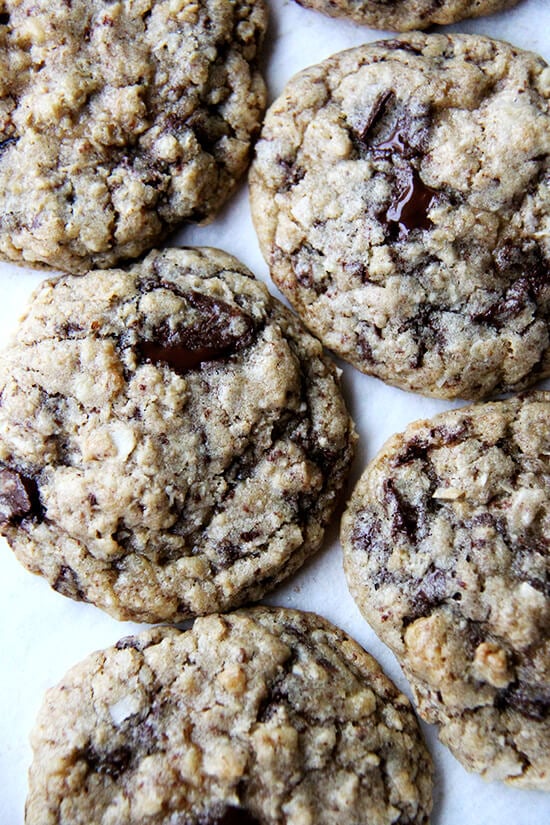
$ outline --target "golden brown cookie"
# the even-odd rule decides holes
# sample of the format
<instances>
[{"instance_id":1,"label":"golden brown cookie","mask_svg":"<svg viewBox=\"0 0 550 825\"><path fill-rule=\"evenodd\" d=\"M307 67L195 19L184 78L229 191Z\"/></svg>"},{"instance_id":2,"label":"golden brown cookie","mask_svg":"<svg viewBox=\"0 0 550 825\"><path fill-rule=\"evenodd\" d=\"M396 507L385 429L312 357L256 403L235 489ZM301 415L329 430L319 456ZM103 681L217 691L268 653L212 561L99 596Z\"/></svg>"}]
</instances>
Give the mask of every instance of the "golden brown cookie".
<instances>
[{"instance_id":1,"label":"golden brown cookie","mask_svg":"<svg viewBox=\"0 0 550 825\"><path fill-rule=\"evenodd\" d=\"M467 769L477 771L488 779L502 779L520 787L550 790L550 597L549 585L550 511L550 393L539 392L501 402L466 407L411 424L404 433L392 437L367 469L352 495L342 526L346 574L352 594L370 624L397 655L412 686L421 716L439 726L440 737Z\"/></svg>"}]
</instances>

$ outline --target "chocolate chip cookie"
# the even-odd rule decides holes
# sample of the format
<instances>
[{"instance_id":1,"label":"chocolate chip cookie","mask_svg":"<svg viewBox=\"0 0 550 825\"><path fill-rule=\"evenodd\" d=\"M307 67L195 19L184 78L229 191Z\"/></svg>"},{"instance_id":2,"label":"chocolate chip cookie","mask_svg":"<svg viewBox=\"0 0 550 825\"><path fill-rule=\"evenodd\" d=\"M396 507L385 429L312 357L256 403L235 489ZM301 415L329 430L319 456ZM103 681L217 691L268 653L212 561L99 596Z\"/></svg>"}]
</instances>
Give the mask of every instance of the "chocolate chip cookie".
<instances>
[{"instance_id":1,"label":"chocolate chip cookie","mask_svg":"<svg viewBox=\"0 0 550 825\"><path fill-rule=\"evenodd\" d=\"M227 198L248 164L251 140L256 136L265 103L265 88L256 63L266 24L266 8L262 0L71 0L5 0L0 5L0 258L22 264L52 267L78 273L92 267L109 267L121 260L134 258L153 246L181 221L202 221L212 217Z\"/></svg>"},{"instance_id":2,"label":"chocolate chip cookie","mask_svg":"<svg viewBox=\"0 0 550 825\"><path fill-rule=\"evenodd\" d=\"M37 291L14 341L0 360L0 527L18 558L29 570L40 573L62 594L96 604L118 618L148 621L173 620L229 608L258 597L300 566L319 547L350 463L355 434L341 394L337 371L322 352L321 344L236 259L217 250L169 250L151 252L144 260L125 269L99 270L44 282Z\"/></svg>"},{"instance_id":3,"label":"chocolate chip cookie","mask_svg":"<svg viewBox=\"0 0 550 825\"><path fill-rule=\"evenodd\" d=\"M374 28L401 31L416 29L424 29L434 24L445 25L468 18L486 15L509 8L519 2L519 0L295 0L301 5L323 13L332 17L345 17Z\"/></svg>"},{"instance_id":4,"label":"chocolate chip cookie","mask_svg":"<svg viewBox=\"0 0 550 825\"><path fill-rule=\"evenodd\" d=\"M333 824L425 825L431 806L431 763L410 704L382 672L375 661L342 632L316 615L287 610L259 608L227 615L198 619L189 631L160 627L120 641L115 647L95 653L70 671L59 685L48 692L33 734L34 761L31 768L26 825L86 825L100 822L104 825L169 825L266 825Z\"/></svg>"},{"instance_id":5,"label":"chocolate chip cookie","mask_svg":"<svg viewBox=\"0 0 550 825\"><path fill-rule=\"evenodd\" d=\"M517 786L550 790L550 393L539 392L508 400L463 408L410 425L405 432L391 438L366 471L355 490L343 520L342 533L347 578L352 593L368 621L399 658L408 677L421 715L440 726L440 737L467 769L477 771L489 779L503 779Z\"/></svg>"},{"instance_id":6,"label":"chocolate chip cookie","mask_svg":"<svg viewBox=\"0 0 550 825\"><path fill-rule=\"evenodd\" d=\"M261 246L274 280L310 328L329 347L359 369L405 389L444 398L482 398L508 390L524 388L550 373L550 241L548 230L550 195L550 70L541 58L482 36L415 34L347 50L297 75L269 110L251 173L252 210Z\"/></svg>"}]
</instances>

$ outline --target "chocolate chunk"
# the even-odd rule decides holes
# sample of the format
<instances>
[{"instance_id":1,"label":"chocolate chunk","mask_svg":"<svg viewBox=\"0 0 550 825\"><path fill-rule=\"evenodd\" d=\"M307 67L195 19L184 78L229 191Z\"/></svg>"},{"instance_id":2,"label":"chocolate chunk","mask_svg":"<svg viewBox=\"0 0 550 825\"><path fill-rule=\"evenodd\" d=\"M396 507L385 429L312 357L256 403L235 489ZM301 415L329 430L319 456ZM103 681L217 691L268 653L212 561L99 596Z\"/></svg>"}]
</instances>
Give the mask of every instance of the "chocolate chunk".
<instances>
[{"instance_id":1,"label":"chocolate chunk","mask_svg":"<svg viewBox=\"0 0 550 825\"><path fill-rule=\"evenodd\" d=\"M369 132L381 118L385 112L388 104L391 99L395 97L393 91L387 90L379 94L375 100L371 109L365 121L359 130L354 128L352 138L358 140L361 144L365 143Z\"/></svg>"},{"instance_id":2,"label":"chocolate chunk","mask_svg":"<svg viewBox=\"0 0 550 825\"><path fill-rule=\"evenodd\" d=\"M394 465L398 467L413 461L420 460L424 462L427 460L428 450L430 445L425 439L417 436L414 436L405 446L404 452L397 454L393 460Z\"/></svg>"},{"instance_id":3,"label":"chocolate chunk","mask_svg":"<svg viewBox=\"0 0 550 825\"><path fill-rule=\"evenodd\" d=\"M532 300L530 283L526 278L522 278L511 285L503 297L499 299L480 312L472 313L472 321L484 323L499 328L513 318L518 316L528 307Z\"/></svg>"},{"instance_id":4,"label":"chocolate chunk","mask_svg":"<svg viewBox=\"0 0 550 825\"><path fill-rule=\"evenodd\" d=\"M218 114L214 111L210 112L199 110L191 115L186 121L186 125L192 129L198 142L204 150L211 154L215 153L216 146L222 138L229 136L231 133L230 125Z\"/></svg>"},{"instance_id":5,"label":"chocolate chunk","mask_svg":"<svg viewBox=\"0 0 550 825\"><path fill-rule=\"evenodd\" d=\"M209 817L203 821L201 819L201 825L261 825L260 821L244 808L231 806L225 809L224 813L220 816Z\"/></svg>"},{"instance_id":6,"label":"chocolate chunk","mask_svg":"<svg viewBox=\"0 0 550 825\"><path fill-rule=\"evenodd\" d=\"M286 191L296 185L305 177L306 171L304 168L298 165L291 159L283 158L279 158L278 162L280 166L284 171L285 183L283 189Z\"/></svg>"},{"instance_id":7,"label":"chocolate chunk","mask_svg":"<svg viewBox=\"0 0 550 825\"><path fill-rule=\"evenodd\" d=\"M39 518L43 512L40 500L38 486L34 480L8 468L2 468L0 472L0 525L17 524L27 517Z\"/></svg>"},{"instance_id":8,"label":"chocolate chunk","mask_svg":"<svg viewBox=\"0 0 550 825\"><path fill-rule=\"evenodd\" d=\"M352 543L364 552L368 553L378 548L380 544L380 536L382 528L381 521L373 516L372 512L365 510L361 515L353 529L352 536Z\"/></svg>"},{"instance_id":9,"label":"chocolate chunk","mask_svg":"<svg viewBox=\"0 0 550 825\"><path fill-rule=\"evenodd\" d=\"M453 445L464 441L469 435L471 429L467 418L452 426L440 425L433 428L430 432L430 436L434 441L434 445L439 446L443 445L446 446Z\"/></svg>"},{"instance_id":10,"label":"chocolate chunk","mask_svg":"<svg viewBox=\"0 0 550 825\"><path fill-rule=\"evenodd\" d=\"M493 257L496 271L503 284L510 282L504 294L484 309L471 315L473 321L485 323L497 328L518 315L527 308L534 308L550 285L550 267L540 247L536 243L522 248L505 241L495 251Z\"/></svg>"},{"instance_id":11,"label":"chocolate chunk","mask_svg":"<svg viewBox=\"0 0 550 825\"><path fill-rule=\"evenodd\" d=\"M435 607L443 601L447 593L447 575L443 570L436 568L432 568L424 577L421 581L419 588L411 601L412 610L409 614L409 617L415 619L424 616L429 615Z\"/></svg>"},{"instance_id":12,"label":"chocolate chunk","mask_svg":"<svg viewBox=\"0 0 550 825\"><path fill-rule=\"evenodd\" d=\"M523 246L519 246L506 240L498 246L493 254L494 263L500 277L507 280L527 279L531 288L538 294L543 288L548 286L549 280L549 263L547 258L539 244L532 242Z\"/></svg>"},{"instance_id":13,"label":"chocolate chunk","mask_svg":"<svg viewBox=\"0 0 550 825\"><path fill-rule=\"evenodd\" d=\"M132 635L130 635L121 638L115 645L116 649L119 650L127 649L131 648L139 651L142 650L142 645L137 637Z\"/></svg>"},{"instance_id":14,"label":"chocolate chunk","mask_svg":"<svg viewBox=\"0 0 550 825\"><path fill-rule=\"evenodd\" d=\"M345 272L364 283L373 283L368 276L368 270L365 264L359 261L342 261L342 267Z\"/></svg>"},{"instance_id":15,"label":"chocolate chunk","mask_svg":"<svg viewBox=\"0 0 550 825\"><path fill-rule=\"evenodd\" d=\"M231 486L235 486L236 483L244 481L252 475L257 464L258 459L254 445L250 446L241 454L236 455L224 474L226 482Z\"/></svg>"},{"instance_id":16,"label":"chocolate chunk","mask_svg":"<svg viewBox=\"0 0 550 825\"><path fill-rule=\"evenodd\" d=\"M376 328L372 325L361 323L358 330L357 347L363 359L371 364L375 364L376 360L373 348L369 340L365 337L371 332L371 339L376 333Z\"/></svg>"},{"instance_id":17,"label":"chocolate chunk","mask_svg":"<svg viewBox=\"0 0 550 825\"><path fill-rule=\"evenodd\" d=\"M60 593L65 596L81 601L86 601L86 596L80 585L77 575L70 566L62 565L55 581L52 586L55 591Z\"/></svg>"},{"instance_id":18,"label":"chocolate chunk","mask_svg":"<svg viewBox=\"0 0 550 825\"><path fill-rule=\"evenodd\" d=\"M388 50L409 52L415 54L422 54L422 47L417 47L410 43L397 39L391 39L379 41L378 45L383 47ZM434 5L441 5L441 0L435 0Z\"/></svg>"},{"instance_id":19,"label":"chocolate chunk","mask_svg":"<svg viewBox=\"0 0 550 825\"><path fill-rule=\"evenodd\" d=\"M396 200L389 207L386 214L386 219L390 228L397 227L401 236L405 236L415 228L428 229L433 225L428 216L429 209L432 205L437 192L422 181L418 172L411 166L409 181L399 193Z\"/></svg>"},{"instance_id":20,"label":"chocolate chunk","mask_svg":"<svg viewBox=\"0 0 550 825\"><path fill-rule=\"evenodd\" d=\"M495 703L499 709L504 709L508 707L518 711L523 715L529 718L539 721L543 721L548 718L550 710L550 692L543 686L538 686L525 683L520 683L516 682L509 686L497 696Z\"/></svg>"},{"instance_id":21,"label":"chocolate chunk","mask_svg":"<svg viewBox=\"0 0 550 825\"><path fill-rule=\"evenodd\" d=\"M429 438L414 436L405 444L402 452L397 454L393 460L394 466L399 467L412 461L419 460L425 462L429 461L429 450L433 448L436 449L441 446L447 446L459 443L465 439L469 433L469 426L467 421L462 421L455 425L451 426L445 425L440 425L430 429Z\"/></svg>"},{"instance_id":22,"label":"chocolate chunk","mask_svg":"<svg viewBox=\"0 0 550 825\"><path fill-rule=\"evenodd\" d=\"M406 108L402 109L393 127L385 139L371 145L370 152L375 159L382 160L392 160L397 156L406 160L420 157L425 149L429 132L430 114L428 107L424 107L419 113L413 113Z\"/></svg>"},{"instance_id":23,"label":"chocolate chunk","mask_svg":"<svg viewBox=\"0 0 550 825\"><path fill-rule=\"evenodd\" d=\"M300 246L299 250L291 255L292 266L296 276L297 281L305 288L314 290L317 295L321 294L327 289L327 279L316 277L316 273L324 271L324 254L309 244L305 243Z\"/></svg>"},{"instance_id":24,"label":"chocolate chunk","mask_svg":"<svg viewBox=\"0 0 550 825\"><path fill-rule=\"evenodd\" d=\"M116 748L111 751L99 752L90 744L83 754L83 757L88 765L90 772L106 775L116 780L123 773L128 769L132 756L131 749L127 746L123 746Z\"/></svg>"},{"instance_id":25,"label":"chocolate chunk","mask_svg":"<svg viewBox=\"0 0 550 825\"><path fill-rule=\"evenodd\" d=\"M82 757L87 763L90 772L111 777L115 781L125 773L134 769L144 757L159 751L157 724L154 717L159 714L159 705L154 701L146 716L142 717L137 713L132 714L116 725L119 744L115 743L116 736L107 740L99 746L89 742L82 752ZM147 647L146 642L141 648Z\"/></svg>"},{"instance_id":26,"label":"chocolate chunk","mask_svg":"<svg viewBox=\"0 0 550 825\"><path fill-rule=\"evenodd\" d=\"M419 523L420 513L396 488L391 479L384 482L384 494L392 520L392 531L394 535L400 535L405 534L411 541L415 541Z\"/></svg>"},{"instance_id":27,"label":"chocolate chunk","mask_svg":"<svg viewBox=\"0 0 550 825\"><path fill-rule=\"evenodd\" d=\"M226 569L234 565L237 560L243 556L243 546L226 540L227 541L220 541L216 547L216 569Z\"/></svg>"},{"instance_id":28,"label":"chocolate chunk","mask_svg":"<svg viewBox=\"0 0 550 825\"><path fill-rule=\"evenodd\" d=\"M17 137L10 137L1 141L0 142L0 156L8 149L10 145L17 143L18 139Z\"/></svg>"},{"instance_id":29,"label":"chocolate chunk","mask_svg":"<svg viewBox=\"0 0 550 825\"><path fill-rule=\"evenodd\" d=\"M548 545L544 536L535 536L529 534L525 537L520 537L516 540L514 556L512 561L511 572L518 581L527 583L534 589L542 593L550 600L550 578L547 574L544 560L548 552ZM537 565L539 559L543 562Z\"/></svg>"},{"instance_id":30,"label":"chocolate chunk","mask_svg":"<svg viewBox=\"0 0 550 825\"><path fill-rule=\"evenodd\" d=\"M8 25L10 18L10 14L6 12L2 12L1 14L0 12L0 25ZM0 149L1 147L2 143L1 145L0 143Z\"/></svg>"},{"instance_id":31,"label":"chocolate chunk","mask_svg":"<svg viewBox=\"0 0 550 825\"><path fill-rule=\"evenodd\" d=\"M406 161L419 156L425 143L427 131L426 116L414 116L406 111L397 121L386 138L367 147L367 134L382 115L390 99L394 98L393 92L384 92L377 99L361 132L355 132L354 136L363 150L367 149L375 159L390 161L395 155ZM402 169L402 160L400 166L393 165L393 171L400 186L397 196L387 210L385 217L390 231L397 229L401 235L407 235L409 231L419 228L428 229L432 224L428 217L428 213L437 192L423 182L417 169L408 164Z\"/></svg>"},{"instance_id":32,"label":"chocolate chunk","mask_svg":"<svg viewBox=\"0 0 550 825\"><path fill-rule=\"evenodd\" d=\"M141 344L140 351L143 359L158 364L165 364L181 375L200 366L202 363L227 357L249 346L253 339L254 325L252 318L239 309L235 308L220 300L195 292L185 293L186 302L197 311L195 322L172 329L167 321L155 330L156 341L146 341Z\"/></svg>"},{"instance_id":33,"label":"chocolate chunk","mask_svg":"<svg viewBox=\"0 0 550 825\"><path fill-rule=\"evenodd\" d=\"M203 362L215 360L225 354L225 350L219 350L212 347L205 347L194 349L188 349L182 346L164 346L149 342L144 342L141 347L142 354L146 360L158 364L165 364L170 367L177 373L181 375L200 366Z\"/></svg>"},{"instance_id":34,"label":"chocolate chunk","mask_svg":"<svg viewBox=\"0 0 550 825\"><path fill-rule=\"evenodd\" d=\"M387 138L383 141L372 146L372 151L375 157L383 157L395 153L405 157L410 153L410 149L409 142L406 136L406 131L402 124L398 123Z\"/></svg>"}]
</instances>

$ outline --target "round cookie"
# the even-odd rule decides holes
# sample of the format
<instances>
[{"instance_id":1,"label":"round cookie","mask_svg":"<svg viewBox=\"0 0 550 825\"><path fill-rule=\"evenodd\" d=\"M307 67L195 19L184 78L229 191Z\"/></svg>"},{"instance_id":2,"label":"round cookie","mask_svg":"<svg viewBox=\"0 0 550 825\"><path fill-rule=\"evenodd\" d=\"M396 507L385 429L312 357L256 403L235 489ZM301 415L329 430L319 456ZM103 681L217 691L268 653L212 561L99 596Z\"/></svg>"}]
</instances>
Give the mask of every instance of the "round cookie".
<instances>
[{"instance_id":1,"label":"round cookie","mask_svg":"<svg viewBox=\"0 0 550 825\"><path fill-rule=\"evenodd\" d=\"M154 622L227 609L260 596L300 566L319 547L349 467L355 437L334 366L324 357L320 343L235 258L214 249L152 251L144 260L125 269L98 271L46 281L39 287L14 340L0 361L0 528L21 562L30 570L44 575L57 592L96 604L118 618Z\"/></svg>"},{"instance_id":2,"label":"round cookie","mask_svg":"<svg viewBox=\"0 0 550 825\"><path fill-rule=\"evenodd\" d=\"M431 806L431 762L409 702L382 672L376 661L341 631L316 615L289 610L259 608L227 615L198 619L189 631L160 627L120 641L115 647L95 653L68 672L60 684L48 692L32 736L34 753L26 811L26 825L123 825L166 825L178 823L189 825L335 825L359 825L368 821L380 825L427 825Z\"/></svg>"},{"instance_id":3,"label":"round cookie","mask_svg":"<svg viewBox=\"0 0 550 825\"><path fill-rule=\"evenodd\" d=\"M410 681L421 716L439 725L440 737L467 769L479 772L487 779L502 779L521 787L550 790L550 597L549 586L550 510L550 393L539 392L505 401L463 408L411 424L405 432L390 439L364 473L353 494L341 525L348 587L370 624L397 655Z\"/></svg>"},{"instance_id":4,"label":"round cookie","mask_svg":"<svg viewBox=\"0 0 550 825\"><path fill-rule=\"evenodd\" d=\"M120 260L134 258L153 246L180 222L211 219L231 193L248 165L251 140L256 136L265 104L265 87L257 67L258 51L266 28L267 14L263 0L198 0L192 3L154 0L4 0L0 17L0 258L22 264L52 267L78 273L93 267L110 267Z\"/></svg>"},{"instance_id":5,"label":"round cookie","mask_svg":"<svg viewBox=\"0 0 550 825\"><path fill-rule=\"evenodd\" d=\"M550 373L550 248L549 231L550 71L540 57L480 36L419 34L369 44L337 54L295 76L268 112L250 177L253 215L263 253L274 280L313 332L330 348L362 371L402 388L443 398L481 398L507 390L523 388Z\"/></svg>"},{"instance_id":6,"label":"round cookie","mask_svg":"<svg viewBox=\"0 0 550 825\"><path fill-rule=\"evenodd\" d=\"M520 0L295 0L302 6L310 8L332 17L345 17L374 28L401 31L416 29L424 29L434 24L445 25L468 18L486 15L509 8Z\"/></svg>"}]
</instances>

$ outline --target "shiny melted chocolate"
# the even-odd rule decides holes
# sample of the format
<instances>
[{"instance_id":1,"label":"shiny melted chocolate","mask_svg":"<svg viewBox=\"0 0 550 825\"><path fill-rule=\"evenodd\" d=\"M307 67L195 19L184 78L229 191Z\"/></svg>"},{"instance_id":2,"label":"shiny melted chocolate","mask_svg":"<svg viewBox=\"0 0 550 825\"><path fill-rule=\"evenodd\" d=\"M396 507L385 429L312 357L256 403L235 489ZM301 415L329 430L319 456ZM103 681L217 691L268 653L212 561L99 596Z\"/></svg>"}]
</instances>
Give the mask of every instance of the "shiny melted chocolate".
<instances>
[{"instance_id":1,"label":"shiny melted chocolate","mask_svg":"<svg viewBox=\"0 0 550 825\"><path fill-rule=\"evenodd\" d=\"M216 360L227 354L225 349L213 347L199 347L195 349L188 348L182 345L164 345L152 342L144 342L141 346L141 353L146 360L156 364L165 364L178 374L183 375L190 370L197 369L203 362Z\"/></svg>"},{"instance_id":2,"label":"shiny melted chocolate","mask_svg":"<svg viewBox=\"0 0 550 825\"><path fill-rule=\"evenodd\" d=\"M400 191L396 199L389 207L386 214L387 224L398 226L401 233L406 235L410 231L417 228L428 229L432 226L428 213L437 192L422 181L418 172L411 166L411 174L406 186Z\"/></svg>"},{"instance_id":3,"label":"shiny melted chocolate","mask_svg":"<svg viewBox=\"0 0 550 825\"><path fill-rule=\"evenodd\" d=\"M428 215L437 191L424 183L416 169L411 165L408 170L408 180L398 193L386 212L386 219L390 227L397 227L401 235L406 235L415 228L428 229L433 225ZM407 131L401 127L398 123L386 140L372 146L372 151L375 157L385 157L397 154L406 159L413 157L415 153L414 148L410 146L407 136Z\"/></svg>"},{"instance_id":4,"label":"shiny melted chocolate","mask_svg":"<svg viewBox=\"0 0 550 825\"><path fill-rule=\"evenodd\" d=\"M195 292L185 293L186 303L196 311L194 323L173 328L166 322L154 331L155 340L141 342L140 351L142 359L157 364L165 364L180 375L197 368L203 363L227 357L249 345L252 341L254 333L254 326L252 318L239 309L213 297Z\"/></svg>"},{"instance_id":5,"label":"shiny melted chocolate","mask_svg":"<svg viewBox=\"0 0 550 825\"><path fill-rule=\"evenodd\" d=\"M380 142L372 147L374 156L383 156L387 154L396 152L402 156L406 157L409 152L410 148L403 130L398 125L395 128L386 140Z\"/></svg>"}]
</instances>

